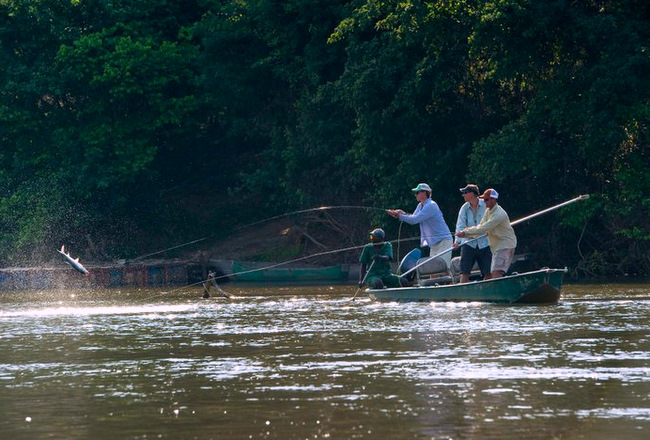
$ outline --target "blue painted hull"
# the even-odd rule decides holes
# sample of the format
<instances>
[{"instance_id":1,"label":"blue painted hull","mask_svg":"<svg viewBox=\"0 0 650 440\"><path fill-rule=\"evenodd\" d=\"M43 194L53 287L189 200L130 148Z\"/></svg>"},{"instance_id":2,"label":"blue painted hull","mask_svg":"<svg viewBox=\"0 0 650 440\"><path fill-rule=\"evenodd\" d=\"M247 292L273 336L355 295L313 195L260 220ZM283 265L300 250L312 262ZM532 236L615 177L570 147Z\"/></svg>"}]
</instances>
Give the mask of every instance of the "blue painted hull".
<instances>
[{"instance_id":1,"label":"blue painted hull","mask_svg":"<svg viewBox=\"0 0 650 440\"><path fill-rule=\"evenodd\" d=\"M458 284L454 284L383 289L367 289L367 293L372 300L379 301L452 301L541 304L555 303L559 301L564 276L567 271L566 269L543 269L539 270L490 280Z\"/></svg>"}]
</instances>

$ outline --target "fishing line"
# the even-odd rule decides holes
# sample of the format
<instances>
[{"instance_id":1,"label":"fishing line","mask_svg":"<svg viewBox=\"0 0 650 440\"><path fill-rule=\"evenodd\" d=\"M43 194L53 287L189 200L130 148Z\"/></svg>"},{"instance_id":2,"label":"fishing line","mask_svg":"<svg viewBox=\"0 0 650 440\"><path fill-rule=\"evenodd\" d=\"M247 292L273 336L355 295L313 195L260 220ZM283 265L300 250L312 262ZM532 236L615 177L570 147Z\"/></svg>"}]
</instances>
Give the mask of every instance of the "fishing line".
<instances>
[{"instance_id":1,"label":"fishing line","mask_svg":"<svg viewBox=\"0 0 650 440\"><path fill-rule=\"evenodd\" d=\"M204 241L212 237L213 236L207 236L209 237L205 237L198 239L182 244L167 248L161 251L154 252L149 254L142 255L129 260L130 261L136 261L142 259L172 250L193 244L203 241Z\"/></svg>"},{"instance_id":2,"label":"fishing line","mask_svg":"<svg viewBox=\"0 0 650 440\"><path fill-rule=\"evenodd\" d=\"M373 210L386 211L386 208L380 208L368 206L346 205L342 205L338 206L324 206L313 208L295 211L271 217L242 226L235 229L236 231L281 218L286 217L297 214L307 213L309 212L320 211L336 209L358 209Z\"/></svg>"},{"instance_id":3,"label":"fishing line","mask_svg":"<svg viewBox=\"0 0 650 440\"><path fill-rule=\"evenodd\" d=\"M341 252L353 250L362 248L369 243L363 245L348 247L330 251L326 251L278 263L263 267L216 277L212 279L220 279L238 275L239 274L245 274L277 267L282 265L299 262L311 258ZM510 223L513 226L577 201L588 199L589 194L579 196L575 198L519 219ZM415 270L423 264L445 253L454 250L451 248L428 258L402 274L405 275ZM420 240L420 237L412 237L414 238L400 239L389 241L391 243L399 243L402 241ZM301 211L302 212L338 208L336 207L319 207ZM209 280L204 280L170 291L173 292L187 287L191 287L202 283ZM366 207L359 207L366 209L375 209L379 210L382 208ZM482 236L471 239L470 241L476 240ZM278 218L282 216L277 216L273 218ZM290 213L283 216L294 214Z\"/></svg>"},{"instance_id":4,"label":"fishing line","mask_svg":"<svg viewBox=\"0 0 650 440\"><path fill-rule=\"evenodd\" d=\"M348 205L343 205L339 206L324 206L295 211L271 217L238 227L232 230L231 233L234 232L271 221L290 216L300 214L311 212L338 209L358 209L371 210L386 211L386 208L381 208L368 206ZM139 260L166 252L172 250L187 246L216 237L213 235L204 237L158 251L129 259L130 262Z\"/></svg>"},{"instance_id":5,"label":"fishing line","mask_svg":"<svg viewBox=\"0 0 650 440\"><path fill-rule=\"evenodd\" d=\"M313 254L282 262L273 264L259 268L251 269L213 277L214 280L236 277L238 275L247 274L274 268L284 265L300 262L312 258L342 252L361 249L370 243L366 243L362 245L359 245ZM169 294L185 288L196 286L208 281L209 280L202 280L191 284L171 290ZM407 241L420 240L419 236L410 238L386 241L392 243L398 243L402 241Z\"/></svg>"},{"instance_id":6,"label":"fishing line","mask_svg":"<svg viewBox=\"0 0 650 440\"><path fill-rule=\"evenodd\" d=\"M401 234L401 230L404 223L404 222L401 221L400 220L398 229L397 246L396 261L398 262L402 261L400 259L400 248L401 240L400 242Z\"/></svg>"}]
</instances>

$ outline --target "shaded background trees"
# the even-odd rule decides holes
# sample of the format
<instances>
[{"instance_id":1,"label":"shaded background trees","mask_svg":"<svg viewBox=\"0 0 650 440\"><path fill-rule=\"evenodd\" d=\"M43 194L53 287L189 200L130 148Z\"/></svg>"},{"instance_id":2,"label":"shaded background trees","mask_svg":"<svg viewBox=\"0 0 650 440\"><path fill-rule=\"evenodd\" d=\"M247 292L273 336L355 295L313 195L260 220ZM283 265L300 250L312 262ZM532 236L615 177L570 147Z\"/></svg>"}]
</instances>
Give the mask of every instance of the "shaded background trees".
<instances>
[{"instance_id":1,"label":"shaded background trees","mask_svg":"<svg viewBox=\"0 0 650 440\"><path fill-rule=\"evenodd\" d=\"M5 264L39 262L63 241L90 257L110 259L141 254L295 209L324 205L349 204L409 208L414 204L409 189L421 180L430 183L451 227L461 202L457 189L469 181L498 188L513 219L586 192L592 194L591 202L555 213L542 222L520 226L520 250L534 252L544 264L571 265L580 274L650 274L648 214L650 205L643 193L650 180L648 124L650 7L641 1L480 1L460 0L449 2L288 0L164 2L84 2L0 1L0 143L0 259ZM379 214L370 220L396 234L397 225Z\"/></svg>"}]
</instances>

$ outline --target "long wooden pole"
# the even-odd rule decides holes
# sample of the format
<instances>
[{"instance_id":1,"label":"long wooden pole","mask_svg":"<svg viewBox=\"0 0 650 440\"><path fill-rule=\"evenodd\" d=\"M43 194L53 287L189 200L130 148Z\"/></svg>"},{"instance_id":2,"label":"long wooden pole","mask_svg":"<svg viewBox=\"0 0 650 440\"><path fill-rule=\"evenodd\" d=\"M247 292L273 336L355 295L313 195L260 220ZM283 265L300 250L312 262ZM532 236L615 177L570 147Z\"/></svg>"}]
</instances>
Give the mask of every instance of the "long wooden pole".
<instances>
[{"instance_id":1,"label":"long wooden pole","mask_svg":"<svg viewBox=\"0 0 650 440\"><path fill-rule=\"evenodd\" d=\"M543 210L522 218L510 223L513 226L536 217L547 213L575 202L585 200L589 198L589 194L585 194L551 207L547 208ZM412 272L429 261L433 259L437 258L453 250L453 246L428 258L402 274L402 276L406 275ZM474 241L486 236L488 234L483 234L467 241L466 243Z\"/></svg>"},{"instance_id":2,"label":"long wooden pole","mask_svg":"<svg viewBox=\"0 0 650 440\"><path fill-rule=\"evenodd\" d=\"M512 222L511 221L511 225L514 226L518 224L549 212L565 206L572 203L579 201L585 200L589 198L589 194L584 194L586 195L581 195L575 198L559 204L543 210Z\"/></svg>"}]
</instances>

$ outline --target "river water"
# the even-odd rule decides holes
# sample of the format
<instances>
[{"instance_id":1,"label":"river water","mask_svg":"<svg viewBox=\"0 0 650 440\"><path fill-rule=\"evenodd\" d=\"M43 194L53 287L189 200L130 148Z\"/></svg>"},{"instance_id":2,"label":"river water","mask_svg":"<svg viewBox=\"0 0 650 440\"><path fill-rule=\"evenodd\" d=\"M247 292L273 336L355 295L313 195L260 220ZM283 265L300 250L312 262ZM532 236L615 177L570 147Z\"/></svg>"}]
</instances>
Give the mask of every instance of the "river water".
<instances>
[{"instance_id":1,"label":"river water","mask_svg":"<svg viewBox=\"0 0 650 440\"><path fill-rule=\"evenodd\" d=\"M360 295L353 303L354 287L255 288L226 285L233 299L201 299L199 291L131 290L16 292L0 292L0 438L5 439L434 439L650 439L650 284L566 285L560 304L549 306L509 306L474 303L445 303L377 304Z\"/></svg>"}]
</instances>

